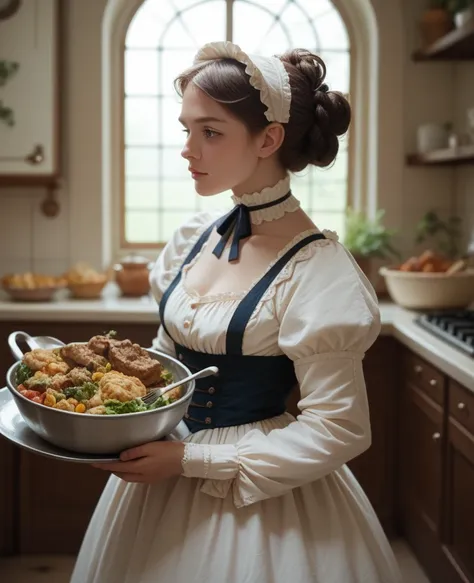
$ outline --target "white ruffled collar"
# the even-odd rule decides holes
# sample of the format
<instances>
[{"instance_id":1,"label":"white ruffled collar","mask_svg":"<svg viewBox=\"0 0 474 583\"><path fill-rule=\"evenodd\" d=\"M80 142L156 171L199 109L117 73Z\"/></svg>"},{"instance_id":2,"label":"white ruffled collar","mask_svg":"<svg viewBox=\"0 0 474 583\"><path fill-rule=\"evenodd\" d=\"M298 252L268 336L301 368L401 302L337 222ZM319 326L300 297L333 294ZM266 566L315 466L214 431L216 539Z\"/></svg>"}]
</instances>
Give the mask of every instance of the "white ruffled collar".
<instances>
[{"instance_id":1,"label":"white ruffled collar","mask_svg":"<svg viewBox=\"0 0 474 583\"><path fill-rule=\"evenodd\" d=\"M249 194L245 194L239 197L234 195L231 198L236 205L241 204L250 207L268 203L275 201L284 196L290 191L290 177L286 176L273 186L269 187L265 187L262 191ZM292 195L281 203L267 208L254 211L250 213L251 222L254 224L260 224L265 221L271 221L281 218L285 213L296 211L300 206L300 202Z\"/></svg>"}]
</instances>

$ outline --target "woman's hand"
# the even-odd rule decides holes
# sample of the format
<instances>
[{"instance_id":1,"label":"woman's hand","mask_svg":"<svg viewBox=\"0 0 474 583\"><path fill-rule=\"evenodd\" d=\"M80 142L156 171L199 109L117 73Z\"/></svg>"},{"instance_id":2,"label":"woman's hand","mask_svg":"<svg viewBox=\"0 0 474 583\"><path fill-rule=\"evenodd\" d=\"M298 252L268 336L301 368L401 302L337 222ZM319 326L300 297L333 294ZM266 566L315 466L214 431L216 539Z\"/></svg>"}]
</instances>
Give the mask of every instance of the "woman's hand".
<instances>
[{"instance_id":1,"label":"woman's hand","mask_svg":"<svg viewBox=\"0 0 474 583\"><path fill-rule=\"evenodd\" d=\"M120 461L108 463L92 464L95 468L111 472L123 480L128 482L149 484L172 477L180 476L183 470L181 462L184 454L184 443L172 441L156 441L139 446L125 451L120 454Z\"/></svg>"}]
</instances>

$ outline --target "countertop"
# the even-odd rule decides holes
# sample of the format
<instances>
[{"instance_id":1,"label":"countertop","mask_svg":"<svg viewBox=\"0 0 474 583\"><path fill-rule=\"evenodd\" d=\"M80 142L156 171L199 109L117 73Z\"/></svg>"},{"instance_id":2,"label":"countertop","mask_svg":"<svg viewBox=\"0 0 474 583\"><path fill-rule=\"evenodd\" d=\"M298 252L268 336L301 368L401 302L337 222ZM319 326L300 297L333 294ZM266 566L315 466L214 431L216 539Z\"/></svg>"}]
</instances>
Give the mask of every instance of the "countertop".
<instances>
[{"instance_id":1,"label":"countertop","mask_svg":"<svg viewBox=\"0 0 474 583\"><path fill-rule=\"evenodd\" d=\"M65 292L60 292L52 302L10 302L5 295L0 295L0 321L49 321L137 323L159 323L159 318L157 304L150 295L137 298L125 298L120 296L117 286L112 283L105 288L102 298L95 300L82 300L69 298ZM451 346L414 323L417 313L402 308L383 300L380 304L382 323L382 335L391 335L446 374L474 392L474 358Z\"/></svg>"}]
</instances>

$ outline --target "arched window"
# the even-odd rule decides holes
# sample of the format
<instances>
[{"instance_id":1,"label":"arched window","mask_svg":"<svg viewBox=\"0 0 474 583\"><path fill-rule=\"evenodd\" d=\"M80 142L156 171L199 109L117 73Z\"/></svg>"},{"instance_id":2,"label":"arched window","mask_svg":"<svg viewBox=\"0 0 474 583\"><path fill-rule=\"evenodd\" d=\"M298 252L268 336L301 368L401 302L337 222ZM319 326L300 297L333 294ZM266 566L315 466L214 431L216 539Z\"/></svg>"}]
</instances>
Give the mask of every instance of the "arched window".
<instances>
[{"instance_id":1,"label":"arched window","mask_svg":"<svg viewBox=\"0 0 474 583\"><path fill-rule=\"evenodd\" d=\"M350 82L350 51L348 34L340 14L330 0L145 0L134 14L126 33L124 50L123 167L123 178L121 202L121 247L158 247L167 241L175 229L195 211L228 206L228 194L203 198L196 195L184 161L179 154L185 139L178 118L180 109L179 99L174 91L173 79L191 63L197 49L206 42L225 39L235 42L248 52L268 55L282 53L288 48L303 47L312 50L323 57L328 67L328 82L331 88L348 93ZM293 190L303 207L321 227L342 231L344 214L349 194L349 140L342 140L340 153L334 166L325 170L309 168L292 179Z\"/></svg>"}]
</instances>

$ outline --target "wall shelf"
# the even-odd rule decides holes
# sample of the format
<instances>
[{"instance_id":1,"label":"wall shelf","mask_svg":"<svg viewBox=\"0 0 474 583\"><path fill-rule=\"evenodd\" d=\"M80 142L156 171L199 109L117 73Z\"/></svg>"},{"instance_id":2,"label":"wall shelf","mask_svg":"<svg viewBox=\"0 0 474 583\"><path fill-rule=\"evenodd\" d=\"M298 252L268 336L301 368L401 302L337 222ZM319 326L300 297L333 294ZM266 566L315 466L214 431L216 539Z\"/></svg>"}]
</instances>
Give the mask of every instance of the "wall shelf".
<instances>
[{"instance_id":1,"label":"wall shelf","mask_svg":"<svg viewBox=\"0 0 474 583\"><path fill-rule=\"evenodd\" d=\"M451 166L465 164L474 164L474 143L473 145L461 146L453 148L438 150L423 154L409 154L406 159L407 164L411 166Z\"/></svg>"},{"instance_id":2,"label":"wall shelf","mask_svg":"<svg viewBox=\"0 0 474 583\"><path fill-rule=\"evenodd\" d=\"M465 23L462 27L455 29L434 43L428 48L416 51L413 55L413 60L418 61L462 60L474 60L474 18Z\"/></svg>"}]
</instances>

